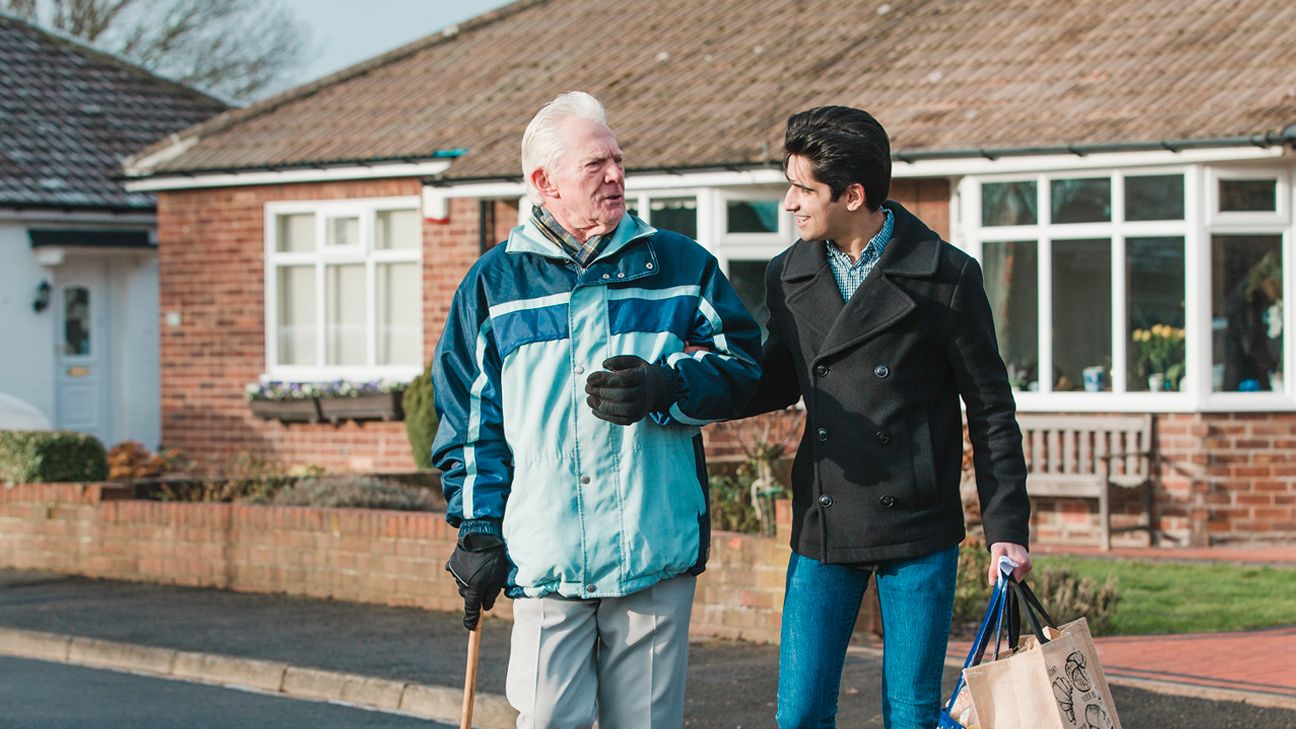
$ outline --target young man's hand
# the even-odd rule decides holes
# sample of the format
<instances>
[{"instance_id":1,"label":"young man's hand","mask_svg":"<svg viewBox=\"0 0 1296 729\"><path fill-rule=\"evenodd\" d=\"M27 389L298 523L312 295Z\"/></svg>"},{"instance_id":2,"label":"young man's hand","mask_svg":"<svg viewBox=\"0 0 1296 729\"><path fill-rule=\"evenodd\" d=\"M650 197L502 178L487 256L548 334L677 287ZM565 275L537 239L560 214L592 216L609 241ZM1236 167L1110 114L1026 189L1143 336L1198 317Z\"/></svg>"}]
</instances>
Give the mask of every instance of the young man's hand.
<instances>
[{"instance_id":1,"label":"young man's hand","mask_svg":"<svg viewBox=\"0 0 1296 729\"><path fill-rule=\"evenodd\" d=\"M446 565L445 569L452 574L458 586L459 593L464 600L464 626L469 630L476 628L482 611L491 609L507 579L509 569L504 542L499 536L483 533L461 534L455 549Z\"/></svg>"},{"instance_id":2,"label":"young man's hand","mask_svg":"<svg viewBox=\"0 0 1296 729\"><path fill-rule=\"evenodd\" d=\"M1020 581L1030 572L1033 566L1027 547L1018 544L1003 542L996 542L990 546L990 564L988 576L988 583L991 587L996 583L999 576L998 565L1000 556L1007 556L1018 565L1011 574L1014 580Z\"/></svg>"},{"instance_id":3,"label":"young man's hand","mask_svg":"<svg viewBox=\"0 0 1296 729\"><path fill-rule=\"evenodd\" d=\"M678 376L672 368L663 364L653 365L635 355L623 355L610 358L603 362L604 370L592 373L586 380L587 402L597 418L620 425L627 426L639 421L650 413L667 409L676 401L679 384Z\"/></svg>"}]
</instances>

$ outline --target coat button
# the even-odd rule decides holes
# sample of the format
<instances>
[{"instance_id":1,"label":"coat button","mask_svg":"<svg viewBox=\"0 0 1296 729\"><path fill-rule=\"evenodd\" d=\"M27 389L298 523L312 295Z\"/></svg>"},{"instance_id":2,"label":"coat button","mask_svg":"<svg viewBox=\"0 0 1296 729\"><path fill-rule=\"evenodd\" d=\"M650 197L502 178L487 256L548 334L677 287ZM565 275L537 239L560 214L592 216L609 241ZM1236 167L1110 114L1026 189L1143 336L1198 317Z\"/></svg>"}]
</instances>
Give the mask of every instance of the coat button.
<instances>
[{"instance_id":1,"label":"coat button","mask_svg":"<svg viewBox=\"0 0 1296 729\"><path fill-rule=\"evenodd\" d=\"M817 429L817 439L821 442L826 442L829 438L829 431L826 427L822 427Z\"/></svg>"},{"instance_id":2,"label":"coat button","mask_svg":"<svg viewBox=\"0 0 1296 729\"><path fill-rule=\"evenodd\" d=\"M885 495L880 498L881 503L885 508L890 508L894 506L896 500L893 496L889 495Z\"/></svg>"},{"instance_id":3,"label":"coat button","mask_svg":"<svg viewBox=\"0 0 1296 729\"><path fill-rule=\"evenodd\" d=\"M879 431L875 434L875 438L878 443L882 445L886 445L890 442L891 436L885 431Z\"/></svg>"},{"instance_id":4,"label":"coat button","mask_svg":"<svg viewBox=\"0 0 1296 729\"><path fill-rule=\"evenodd\" d=\"M591 593L596 592L597 589L595 585L591 584L587 584L585 588L587 593Z\"/></svg>"},{"instance_id":5,"label":"coat button","mask_svg":"<svg viewBox=\"0 0 1296 729\"><path fill-rule=\"evenodd\" d=\"M585 370L582 366L577 366L574 371L576 375L581 375L583 374Z\"/></svg>"},{"instance_id":6,"label":"coat button","mask_svg":"<svg viewBox=\"0 0 1296 729\"><path fill-rule=\"evenodd\" d=\"M820 496L818 500L821 506L825 508L831 507L833 503L833 498L829 495L824 494Z\"/></svg>"},{"instance_id":7,"label":"coat button","mask_svg":"<svg viewBox=\"0 0 1296 729\"><path fill-rule=\"evenodd\" d=\"M589 484L591 479L587 476L581 476L580 479L581 484Z\"/></svg>"},{"instance_id":8,"label":"coat button","mask_svg":"<svg viewBox=\"0 0 1296 729\"><path fill-rule=\"evenodd\" d=\"M814 371L815 375L819 377L823 377L827 375L830 369L825 365L820 364L815 366Z\"/></svg>"},{"instance_id":9,"label":"coat button","mask_svg":"<svg viewBox=\"0 0 1296 729\"><path fill-rule=\"evenodd\" d=\"M885 378L889 376L890 372L889 368L885 365L876 365L873 371L876 376L880 378Z\"/></svg>"}]
</instances>

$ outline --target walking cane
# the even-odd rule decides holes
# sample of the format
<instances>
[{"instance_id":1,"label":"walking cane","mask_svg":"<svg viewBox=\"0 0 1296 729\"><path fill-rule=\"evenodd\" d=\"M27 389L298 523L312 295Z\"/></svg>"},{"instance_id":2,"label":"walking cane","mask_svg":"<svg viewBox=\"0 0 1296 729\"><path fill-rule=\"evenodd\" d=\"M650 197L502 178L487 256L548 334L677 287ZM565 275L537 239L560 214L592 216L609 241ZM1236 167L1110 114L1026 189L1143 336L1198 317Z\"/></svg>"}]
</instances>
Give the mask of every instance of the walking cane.
<instances>
[{"instance_id":1,"label":"walking cane","mask_svg":"<svg viewBox=\"0 0 1296 729\"><path fill-rule=\"evenodd\" d=\"M463 704L461 714L460 729L471 729L473 711L482 626L482 621L479 617L479 623L469 632L467 661L465 679Z\"/></svg>"}]
</instances>

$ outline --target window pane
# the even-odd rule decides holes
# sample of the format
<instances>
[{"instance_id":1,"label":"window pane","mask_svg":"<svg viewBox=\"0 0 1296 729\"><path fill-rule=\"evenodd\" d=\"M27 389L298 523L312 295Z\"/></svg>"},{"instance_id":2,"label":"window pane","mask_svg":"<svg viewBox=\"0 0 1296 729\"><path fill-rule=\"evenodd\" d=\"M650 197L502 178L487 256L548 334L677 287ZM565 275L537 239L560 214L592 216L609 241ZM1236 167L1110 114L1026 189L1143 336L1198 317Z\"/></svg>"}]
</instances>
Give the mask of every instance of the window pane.
<instances>
[{"instance_id":1,"label":"window pane","mask_svg":"<svg viewBox=\"0 0 1296 729\"><path fill-rule=\"evenodd\" d=\"M316 365L315 282L315 268L311 266L293 266L277 268L277 333L278 365Z\"/></svg>"},{"instance_id":2,"label":"window pane","mask_svg":"<svg viewBox=\"0 0 1296 729\"><path fill-rule=\"evenodd\" d=\"M769 260L730 260L728 277L740 299L761 328L763 339L767 331L769 312L765 300L764 279Z\"/></svg>"},{"instance_id":3,"label":"window pane","mask_svg":"<svg viewBox=\"0 0 1296 729\"><path fill-rule=\"evenodd\" d=\"M982 185L982 227L1021 225L1032 225L1037 223L1037 189L1035 180L1003 183L987 183Z\"/></svg>"},{"instance_id":4,"label":"window pane","mask_svg":"<svg viewBox=\"0 0 1296 729\"><path fill-rule=\"evenodd\" d=\"M696 198L691 197L686 198L655 198L651 200L649 205L650 215L648 222L656 228L673 231L697 239L697 211ZM774 225L777 231L777 218Z\"/></svg>"},{"instance_id":5,"label":"window pane","mask_svg":"<svg viewBox=\"0 0 1296 729\"><path fill-rule=\"evenodd\" d=\"M1155 238L1131 238L1126 241L1127 359L1127 390L1132 391L1178 390L1185 372L1184 306L1185 290L1185 250L1183 237L1159 237Z\"/></svg>"},{"instance_id":6,"label":"window pane","mask_svg":"<svg viewBox=\"0 0 1296 729\"><path fill-rule=\"evenodd\" d=\"M1168 220L1183 220L1185 215L1184 198L1184 177L1180 174L1172 175L1136 176L1125 177L1125 219L1129 221Z\"/></svg>"},{"instance_id":7,"label":"window pane","mask_svg":"<svg viewBox=\"0 0 1296 729\"><path fill-rule=\"evenodd\" d=\"M421 247L421 236L419 216L416 210L394 210L392 211L378 211L376 215L375 245L376 249L414 249Z\"/></svg>"},{"instance_id":8,"label":"window pane","mask_svg":"<svg viewBox=\"0 0 1296 729\"><path fill-rule=\"evenodd\" d=\"M1281 235L1262 236L1214 236L1212 240L1212 303L1213 357L1212 384L1215 391L1255 391L1281 388L1283 361L1283 296Z\"/></svg>"},{"instance_id":9,"label":"window pane","mask_svg":"<svg viewBox=\"0 0 1296 729\"><path fill-rule=\"evenodd\" d=\"M277 220L277 231L276 250L282 252L309 252L315 250L315 239L314 218L313 214L280 215Z\"/></svg>"},{"instance_id":10,"label":"window pane","mask_svg":"<svg viewBox=\"0 0 1296 729\"><path fill-rule=\"evenodd\" d=\"M422 320L421 271L418 263L400 263L396 264L380 264L376 266L377 353L377 365L421 365L422 353Z\"/></svg>"},{"instance_id":11,"label":"window pane","mask_svg":"<svg viewBox=\"0 0 1296 729\"><path fill-rule=\"evenodd\" d=\"M1058 391L1076 390L1097 391L1110 390L1111 348L1111 242L1107 239L1053 241L1052 247L1052 336L1054 375L1054 389Z\"/></svg>"},{"instance_id":12,"label":"window pane","mask_svg":"<svg viewBox=\"0 0 1296 729\"><path fill-rule=\"evenodd\" d=\"M326 352L326 365L360 365L366 363L365 323L366 319L365 296L365 268L363 264L330 266L325 269Z\"/></svg>"},{"instance_id":13,"label":"window pane","mask_svg":"<svg viewBox=\"0 0 1296 729\"><path fill-rule=\"evenodd\" d=\"M1224 212L1276 211L1276 181L1272 179L1225 179L1219 181L1219 211Z\"/></svg>"},{"instance_id":14,"label":"window pane","mask_svg":"<svg viewBox=\"0 0 1296 729\"><path fill-rule=\"evenodd\" d=\"M326 228L327 246L354 246L359 244L359 217L341 217L339 218L328 218Z\"/></svg>"},{"instance_id":15,"label":"window pane","mask_svg":"<svg viewBox=\"0 0 1296 729\"><path fill-rule=\"evenodd\" d=\"M1109 178L1087 178L1085 179L1060 179L1051 181L1051 200L1052 222L1057 224L1111 221L1111 182Z\"/></svg>"},{"instance_id":16,"label":"window pane","mask_svg":"<svg viewBox=\"0 0 1296 729\"><path fill-rule=\"evenodd\" d=\"M781 210L781 200L751 200L749 201L729 201L727 207L727 232L732 233L777 233L779 228L778 218Z\"/></svg>"},{"instance_id":17,"label":"window pane","mask_svg":"<svg viewBox=\"0 0 1296 729\"><path fill-rule=\"evenodd\" d=\"M91 343L90 328L91 324L90 307L90 293L87 287L73 286L64 289L64 354L82 356L91 354Z\"/></svg>"},{"instance_id":18,"label":"window pane","mask_svg":"<svg viewBox=\"0 0 1296 729\"><path fill-rule=\"evenodd\" d=\"M1010 380L1016 390L1038 390L1038 244L1034 241L1004 242L993 241L983 243L983 266L986 291L992 310L999 351L1008 368Z\"/></svg>"}]
</instances>

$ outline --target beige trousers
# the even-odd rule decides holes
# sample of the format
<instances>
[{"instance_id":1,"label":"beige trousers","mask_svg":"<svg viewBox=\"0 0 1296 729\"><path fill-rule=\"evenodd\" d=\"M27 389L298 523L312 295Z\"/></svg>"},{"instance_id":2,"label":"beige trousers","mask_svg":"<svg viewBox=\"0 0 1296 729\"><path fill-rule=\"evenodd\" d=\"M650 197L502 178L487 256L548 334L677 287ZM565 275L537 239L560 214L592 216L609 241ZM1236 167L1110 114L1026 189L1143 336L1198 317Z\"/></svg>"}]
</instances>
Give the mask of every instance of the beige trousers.
<instances>
[{"instance_id":1,"label":"beige trousers","mask_svg":"<svg viewBox=\"0 0 1296 729\"><path fill-rule=\"evenodd\" d=\"M596 721L604 729L676 729L682 726L687 665L688 631L696 577L684 574L625 597L584 600L553 598L526 598L513 601L514 624L506 685L507 700L519 712L518 729L590 729Z\"/></svg>"}]
</instances>

